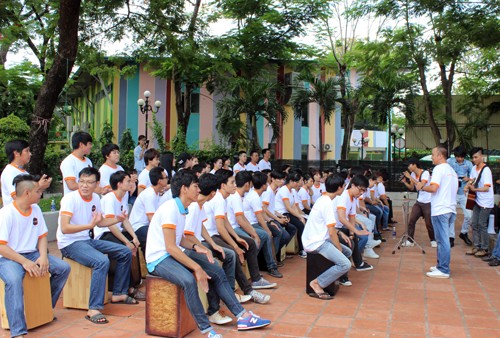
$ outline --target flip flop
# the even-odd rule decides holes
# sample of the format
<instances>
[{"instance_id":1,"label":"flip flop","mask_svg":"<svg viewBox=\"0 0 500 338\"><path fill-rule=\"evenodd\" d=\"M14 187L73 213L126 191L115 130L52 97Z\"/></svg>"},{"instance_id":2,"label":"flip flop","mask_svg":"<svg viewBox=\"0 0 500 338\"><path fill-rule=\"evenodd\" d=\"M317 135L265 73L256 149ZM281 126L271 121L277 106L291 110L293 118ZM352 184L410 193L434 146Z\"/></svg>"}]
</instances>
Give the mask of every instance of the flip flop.
<instances>
[{"instance_id":1,"label":"flip flop","mask_svg":"<svg viewBox=\"0 0 500 338\"><path fill-rule=\"evenodd\" d=\"M310 297L319 299L324 300L330 300L334 298L334 297L325 292L319 293L313 292L308 294Z\"/></svg>"},{"instance_id":2,"label":"flip flop","mask_svg":"<svg viewBox=\"0 0 500 338\"><path fill-rule=\"evenodd\" d=\"M119 304L132 305L136 305L140 303L135 299L129 296L123 300L117 301L111 301L111 304Z\"/></svg>"},{"instance_id":3,"label":"flip flop","mask_svg":"<svg viewBox=\"0 0 500 338\"><path fill-rule=\"evenodd\" d=\"M99 313L92 316L85 316L85 320L86 319L95 324L105 324L109 323L109 322L105 316L101 313Z\"/></svg>"}]
</instances>

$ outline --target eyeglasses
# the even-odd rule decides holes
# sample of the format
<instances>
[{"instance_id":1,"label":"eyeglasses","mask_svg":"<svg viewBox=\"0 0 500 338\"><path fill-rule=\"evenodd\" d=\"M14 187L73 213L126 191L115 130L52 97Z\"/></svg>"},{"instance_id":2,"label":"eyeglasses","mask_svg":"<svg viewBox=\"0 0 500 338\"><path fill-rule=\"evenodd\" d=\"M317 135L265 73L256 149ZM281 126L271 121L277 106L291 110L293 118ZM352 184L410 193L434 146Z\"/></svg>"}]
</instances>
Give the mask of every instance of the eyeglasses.
<instances>
[{"instance_id":1,"label":"eyeglasses","mask_svg":"<svg viewBox=\"0 0 500 338\"><path fill-rule=\"evenodd\" d=\"M79 181L79 183L83 186L87 186L95 184L98 181Z\"/></svg>"}]
</instances>

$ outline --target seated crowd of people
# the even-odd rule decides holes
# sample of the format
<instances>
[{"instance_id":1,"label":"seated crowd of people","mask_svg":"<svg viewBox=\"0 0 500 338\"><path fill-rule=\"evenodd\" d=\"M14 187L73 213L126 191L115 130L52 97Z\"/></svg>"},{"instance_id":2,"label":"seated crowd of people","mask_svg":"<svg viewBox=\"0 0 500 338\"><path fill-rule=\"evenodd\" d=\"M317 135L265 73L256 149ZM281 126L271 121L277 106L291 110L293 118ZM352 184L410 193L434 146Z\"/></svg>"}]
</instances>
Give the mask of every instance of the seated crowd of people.
<instances>
[{"instance_id":1,"label":"seated crowd of people","mask_svg":"<svg viewBox=\"0 0 500 338\"><path fill-rule=\"evenodd\" d=\"M92 147L92 137L86 132L76 132L72 138L72 153L61 162L64 192L60 205L57 233L57 244L63 256L92 269L88 310L85 318L95 324L104 324L109 322L102 312L110 261L115 261L111 303L133 305L146 298L145 284L133 277L132 261L139 258L139 249L144 255L148 272L182 287L189 310L201 332L210 337L219 337L212 324L222 325L233 321L219 309L221 299L236 319L238 330L248 330L266 326L272 323L243 308L241 303L252 301L259 304L269 303L272 297L263 290L277 287L277 282L263 278L261 269L274 278L283 278L280 269L285 263L280 252L296 237L299 257L307 258L308 253L318 253L335 264L309 283L312 297L326 300L333 297L323 289L338 280L342 286L352 286L348 273L352 262L357 272L374 269L366 260L380 258L374 249L384 241L382 231L390 230L391 204L385 192L384 182L387 178L385 173L372 174L365 168L351 168L347 174L313 169L307 172L287 166L277 169L271 167L269 149L263 149L261 161L259 152L252 150L248 164L246 152L240 151L238 161L231 169L229 158L215 158L211 164L200 163L189 154L172 155L160 166L160 153L154 149L146 149L145 138L141 136L135 152L137 173L129 174L119 165L120 155L119 146L108 143L101 148L105 163L97 171L88 157ZM27 332L24 311L22 281L26 272L32 276L50 275L53 307L57 301L70 272L69 263L47 254L47 227L38 204L44 190L50 186L51 178L29 175L24 169L30 159L29 145L26 141L16 140L7 142L6 151L9 162L1 176L3 207L0 211L0 278L5 282L7 315L12 337L23 337ZM198 295L198 283L207 294L208 306L206 312Z\"/></svg>"}]
</instances>

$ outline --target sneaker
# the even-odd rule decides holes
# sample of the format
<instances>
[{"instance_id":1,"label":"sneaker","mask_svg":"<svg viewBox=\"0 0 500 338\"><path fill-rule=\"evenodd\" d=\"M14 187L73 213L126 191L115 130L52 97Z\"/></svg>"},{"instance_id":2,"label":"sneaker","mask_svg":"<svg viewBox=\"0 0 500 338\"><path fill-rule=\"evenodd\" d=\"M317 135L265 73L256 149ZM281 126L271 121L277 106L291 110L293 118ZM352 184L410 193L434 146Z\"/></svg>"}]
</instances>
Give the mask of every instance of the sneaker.
<instances>
[{"instance_id":1,"label":"sneaker","mask_svg":"<svg viewBox=\"0 0 500 338\"><path fill-rule=\"evenodd\" d=\"M466 252L465 254L468 255L475 255L479 250L476 248L472 248L472 249Z\"/></svg>"},{"instance_id":2,"label":"sneaker","mask_svg":"<svg viewBox=\"0 0 500 338\"><path fill-rule=\"evenodd\" d=\"M270 276L278 278L282 278L283 276L278 270L277 268L273 268L268 271L268 273Z\"/></svg>"},{"instance_id":3,"label":"sneaker","mask_svg":"<svg viewBox=\"0 0 500 338\"><path fill-rule=\"evenodd\" d=\"M435 241L431 241L430 243L432 248L437 248L437 242Z\"/></svg>"},{"instance_id":4,"label":"sneaker","mask_svg":"<svg viewBox=\"0 0 500 338\"><path fill-rule=\"evenodd\" d=\"M430 269L431 273L432 272L437 270L437 267L435 266L431 266Z\"/></svg>"},{"instance_id":5,"label":"sneaker","mask_svg":"<svg viewBox=\"0 0 500 338\"><path fill-rule=\"evenodd\" d=\"M261 278L259 281L253 282L252 283L252 288L255 289L266 289L273 288L277 286L277 283L272 283L266 280L262 277Z\"/></svg>"},{"instance_id":6,"label":"sneaker","mask_svg":"<svg viewBox=\"0 0 500 338\"><path fill-rule=\"evenodd\" d=\"M232 318L226 315L225 314L221 309L220 311L218 311L208 317L210 322L216 324L221 325L229 323L232 321Z\"/></svg>"},{"instance_id":7,"label":"sneaker","mask_svg":"<svg viewBox=\"0 0 500 338\"><path fill-rule=\"evenodd\" d=\"M212 330L208 333L207 338L222 338L224 337L220 334L218 334L213 330Z\"/></svg>"},{"instance_id":8,"label":"sneaker","mask_svg":"<svg viewBox=\"0 0 500 338\"><path fill-rule=\"evenodd\" d=\"M450 243L450 247L453 248L454 246L454 244L455 238L451 237L449 239Z\"/></svg>"},{"instance_id":9,"label":"sneaker","mask_svg":"<svg viewBox=\"0 0 500 338\"><path fill-rule=\"evenodd\" d=\"M382 240L369 240L367 244L367 246L372 247L370 248L374 248L378 246L382 243Z\"/></svg>"},{"instance_id":10,"label":"sneaker","mask_svg":"<svg viewBox=\"0 0 500 338\"><path fill-rule=\"evenodd\" d=\"M264 304L268 303L271 297L269 295L263 294L255 290L252 290L249 296L251 296L254 302L260 304Z\"/></svg>"},{"instance_id":11,"label":"sneaker","mask_svg":"<svg viewBox=\"0 0 500 338\"><path fill-rule=\"evenodd\" d=\"M493 260L492 260L487 264L490 266L499 266L500 264L500 260L496 259L498 258L493 258Z\"/></svg>"},{"instance_id":12,"label":"sneaker","mask_svg":"<svg viewBox=\"0 0 500 338\"><path fill-rule=\"evenodd\" d=\"M277 264L278 267L283 267L285 265L284 261L278 261Z\"/></svg>"},{"instance_id":13,"label":"sneaker","mask_svg":"<svg viewBox=\"0 0 500 338\"><path fill-rule=\"evenodd\" d=\"M480 257L478 258L484 257L488 255L488 252L484 250L480 250L478 251L473 255L476 257Z\"/></svg>"},{"instance_id":14,"label":"sneaker","mask_svg":"<svg viewBox=\"0 0 500 338\"><path fill-rule=\"evenodd\" d=\"M414 245L414 243L408 240L407 240L400 245L403 247L413 247Z\"/></svg>"},{"instance_id":15,"label":"sneaker","mask_svg":"<svg viewBox=\"0 0 500 338\"><path fill-rule=\"evenodd\" d=\"M363 257L366 258L368 258L377 259L381 257L377 254L375 252L372 248L365 248L363 253Z\"/></svg>"},{"instance_id":16,"label":"sneaker","mask_svg":"<svg viewBox=\"0 0 500 338\"><path fill-rule=\"evenodd\" d=\"M251 316L245 317L247 318L239 317L237 322L238 326L238 330L249 330L264 327L270 325L271 321L270 320L262 319L258 316L257 316L251 311L249 311L250 315Z\"/></svg>"},{"instance_id":17,"label":"sneaker","mask_svg":"<svg viewBox=\"0 0 500 338\"><path fill-rule=\"evenodd\" d=\"M365 262L363 262L360 266L355 268L358 271L366 271L374 269L372 268L374 267L369 264Z\"/></svg>"},{"instance_id":18,"label":"sneaker","mask_svg":"<svg viewBox=\"0 0 500 338\"><path fill-rule=\"evenodd\" d=\"M345 286L350 287L348 286L352 286L352 282L347 278L349 277L341 277L339 280L339 284Z\"/></svg>"},{"instance_id":19,"label":"sneaker","mask_svg":"<svg viewBox=\"0 0 500 338\"><path fill-rule=\"evenodd\" d=\"M468 234L466 233L460 233L459 238L463 240L467 246L472 246L473 243L472 242L468 236Z\"/></svg>"},{"instance_id":20,"label":"sneaker","mask_svg":"<svg viewBox=\"0 0 500 338\"><path fill-rule=\"evenodd\" d=\"M492 255L487 255L489 256L482 257L482 259L483 261L488 262L492 261L492 260L496 258Z\"/></svg>"},{"instance_id":21,"label":"sneaker","mask_svg":"<svg viewBox=\"0 0 500 338\"><path fill-rule=\"evenodd\" d=\"M303 250L299 252L299 255L300 257L305 259L306 257L307 259L307 253Z\"/></svg>"},{"instance_id":22,"label":"sneaker","mask_svg":"<svg viewBox=\"0 0 500 338\"><path fill-rule=\"evenodd\" d=\"M252 299L253 298L249 295L242 295L235 293L235 296L239 303L244 303Z\"/></svg>"},{"instance_id":23,"label":"sneaker","mask_svg":"<svg viewBox=\"0 0 500 338\"><path fill-rule=\"evenodd\" d=\"M433 271L431 271L426 273L427 276L433 278L448 278L451 276L448 274L444 273L437 269Z\"/></svg>"}]
</instances>

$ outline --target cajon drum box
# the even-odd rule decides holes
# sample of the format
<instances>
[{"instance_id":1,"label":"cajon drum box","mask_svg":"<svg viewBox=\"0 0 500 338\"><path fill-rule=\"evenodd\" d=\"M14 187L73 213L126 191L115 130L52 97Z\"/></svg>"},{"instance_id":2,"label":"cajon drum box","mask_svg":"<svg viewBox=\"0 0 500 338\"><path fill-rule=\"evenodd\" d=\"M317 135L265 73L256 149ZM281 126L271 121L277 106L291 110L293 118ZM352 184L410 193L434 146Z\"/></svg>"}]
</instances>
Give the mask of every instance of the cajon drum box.
<instances>
[{"instance_id":1,"label":"cajon drum box","mask_svg":"<svg viewBox=\"0 0 500 338\"><path fill-rule=\"evenodd\" d=\"M90 294L90 288L92 269L82 265L68 258L63 259L70 265L71 271L67 281L63 290L63 306L69 308L88 309ZM109 297L107 288L108 280L106 277L106 284L104 296L104 304L109 303Z\"/></svg>"},{"instance_id":2,"label":"cajon drum box","mask_svg":"<svg viewBox=\"0 0 500 338\"><path fill-rule=\"evenodd\" d=\"M314 280L321 274L328 269L334 265L331 261L327 260L326 258L319 254L307 253L307 261L306 284L306 293L314 293L313 289L309 285L310 281ZM323 290L333 296L336 294L339 288L339 282L335 281Z\"/></svg>"},{"instance_id":3,"label":"cajon drum box","mask_svg":"<svg viewBox=\"0 0 500 338\"><path fill-rule=\"evenodd\" d=\"M50 275L48 274L42 277L30 277L28 273L26 273L23 281L24 297L24 305L25 317L28 330L45 324L51 322L53 319L53 314L50 283ZM1 327L8 330L9 326L5 306L5 284L0 279L0 298L1 320Z\"/></svg>"},{"instance_id":4,"label":"cajon drum box","mask_svg":"<svg viewBox=\"0 0 500 338\"><path fill-rule=\"evenodd\" d=\"M291 241L288 244L286 248L286 253L293 254L297 254L298 252L298 243L297 234L295 234Z\"/></svg>"},{"instance_id":5,"label":"cajon drum box","mask_svg":"<svg viewBox=\"0 0 500 338\"><path fill-rule=\"evenodd\" d=\"M159 277L148 275L146 278L146 295L145 324L147 334L168 337L183 337L195 330L197 326L188 309L182 290L179 286Z\"/></svg>"}]
</instances>

